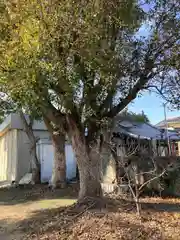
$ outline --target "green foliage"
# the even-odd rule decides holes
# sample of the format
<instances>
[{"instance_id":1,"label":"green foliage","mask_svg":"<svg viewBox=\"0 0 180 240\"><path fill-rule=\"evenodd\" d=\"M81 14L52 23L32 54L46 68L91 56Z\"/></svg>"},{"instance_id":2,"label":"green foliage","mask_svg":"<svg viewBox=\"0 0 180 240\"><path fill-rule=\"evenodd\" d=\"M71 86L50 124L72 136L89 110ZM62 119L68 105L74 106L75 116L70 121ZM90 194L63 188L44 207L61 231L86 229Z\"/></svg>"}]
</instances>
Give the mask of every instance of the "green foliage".
<instances>
[{"instance_id":1,"label":"green foliage","mask_svg":"<svg viewBox=\"0 0 180 240\"><path fill-rule=\"evenodd\" d=\"M123 118L127 120L138 122L143 123L148 123L150 122L147 115L142 111L142 113L138 113L130 112L126 110L122 112L123 113L118 114L116 118L121 118L121 119Z\"/></svg>"},{"instance_id":2,"label":"green foliage","mask_svg":"<svg viewBox=\"0 0 180 240\"><path fill-rule=\"evenodd\" d=\"M72 2L68 0L60 1L30 1L24 0L19 2L5 1L0 26L1 35L0 48L0 87L6 88L5 90L12 99L18 105L41 115L43 110L51 108L62 113L70 114L76 122L80 122L83 128L90 128L95 124L99 129L104 119L114 117L128 105L136 97L138 93L151 85L159 86L169 73L178 69L178 64L171 64L178 59L179 35L180 28L179 13L179 3L174 1L158 2L150 1L150 10L145 13L136 0L126 1L96 1L84 1ZM141 36L139 29L148 26L148 33L146 37ZM134 118L145 121L149 120L144 116L135 115ZM170 87L170 82L166 81L168 86Z\"/></svg>"},{"instance_id":3,"label":"green foliage","mask_svg":"<svg viewBox=\"0 0 180 240\"><path fill-rule=\"evenodd\" d=\"M15 111L16 107L15 104L13 104L11 100L6 96L8 95L6 95L1 92L0 93L0 124L2 123L7 115Z\"/></svg>"},{"instance_id":4,"label":"green foliage","mask_svg":"<svg viewBox=\"0 0 180 240\"><path fill-rule=\"evenodd\" d=\"M143 122L148 123L150 122L147 115L142 112L141 114L135 114L137 113L132 114L132 116L134 120L135 121L145 123Z\"/></svg>"}]
</instances>

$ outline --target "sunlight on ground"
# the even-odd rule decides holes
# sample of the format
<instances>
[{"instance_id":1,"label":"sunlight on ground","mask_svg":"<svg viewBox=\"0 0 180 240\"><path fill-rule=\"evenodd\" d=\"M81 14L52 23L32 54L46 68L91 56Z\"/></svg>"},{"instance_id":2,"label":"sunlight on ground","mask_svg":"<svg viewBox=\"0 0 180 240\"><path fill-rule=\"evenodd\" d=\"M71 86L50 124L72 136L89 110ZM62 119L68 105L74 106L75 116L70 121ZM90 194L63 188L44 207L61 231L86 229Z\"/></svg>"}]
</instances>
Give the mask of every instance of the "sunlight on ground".
<instances>
[{"instance_id":1,"label":"sunlight on ground","mask_svg":"<svg viewBox=\"0 0 180 240\"><path fill-rule=\"evenodd\" d=\"M64 199L45 199L34 201L30 201L30 202L12 205L1 205L0 208L0 220L10 218L8 219L14 220L12 219L16 220L20 218L25 218L32 214L35 211L48 209L52 209L61 207L65 207L74 204L76 201L76 199L66 199L62 198Z\"/></svg>"},{"instance_id":2,"label":"sunlight on ground","mask_svg":"<svg viewBox=\"0 0 180 240\"><path fill-rule=\"evenodd\" d=\"M30 208L43 209L55 208L60 207L64 207L74 204L76 201L76 199L43 199L45 200L41 200L28 204Z\"/></svg>"},{"instance_id":3,"label":"sunlight on ground","mask_svg":"<svg viewBox=\"0 0 180 240\"><path fill-rule=\"evenodd\" d=\"M68 199L44 199L36 201L30 201L30 202L12 205L0 205L0 240L5 240L5 239L9 240L16 239L21 239L22 235L18 233L16 237L14 232L18 229L18 222L31 218L35 213L39 211L43 211L47 209L49 210L58 208L63 207L69 206L75 203L77 199L70 199L66 198Z\"/></svg>"}]
</instances>

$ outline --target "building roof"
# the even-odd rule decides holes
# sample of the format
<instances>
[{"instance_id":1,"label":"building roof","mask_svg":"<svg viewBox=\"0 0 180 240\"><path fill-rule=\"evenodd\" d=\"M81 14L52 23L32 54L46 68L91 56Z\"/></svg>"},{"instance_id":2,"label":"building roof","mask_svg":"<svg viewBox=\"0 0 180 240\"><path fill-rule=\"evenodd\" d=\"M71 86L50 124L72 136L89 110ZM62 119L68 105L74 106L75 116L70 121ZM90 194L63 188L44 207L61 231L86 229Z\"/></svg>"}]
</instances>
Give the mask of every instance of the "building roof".
<instances>
[{"instance_id":1,"label":"building roof","mask_svg":"<svg viewBox=\"0 0 180 240\"><path fill-rule=\"evenodd\" d=\"M23 130L23 125L19 114L15 113L10 114L7 118L6 118L2 124L0 124L0 136L2 136L4 132L5 132L10 129L16 129ZM43 121L34 121L33 126L33 130L47 130L47 129ZM26 116L27 122L28 120L28 116Z\"/></svg>"},{"instance_id":2,"label":"building roof","mask_svg":"<svg viewBox=\"0 0 180 240\"><path fill-rule=\"evenodd\" d=\"M165 140L167 138L166 136L166 132L164 129L160 129L148 123L142 123L131 121L124 120L122 121L118 121L115 126L114 131L114 132L119 133L123 133L125 134L136 138L147 139ZM168 137L172 140L180 140L180 135L175 131L169 131L168 129Z\"/></svg>"},{"instance_id":3,"label":"building roof","mask_svg":"<svg viewBox=\"0 0 180 240\"><path fill-rule=\"evenodd\" d=\"M168 118L165 122L165 120L162 121L155 125L158 127L161 127L166 125L166 121L168 123L180 123L180 117L176 117L172 118Z\"/></svg>"}]
</instances>

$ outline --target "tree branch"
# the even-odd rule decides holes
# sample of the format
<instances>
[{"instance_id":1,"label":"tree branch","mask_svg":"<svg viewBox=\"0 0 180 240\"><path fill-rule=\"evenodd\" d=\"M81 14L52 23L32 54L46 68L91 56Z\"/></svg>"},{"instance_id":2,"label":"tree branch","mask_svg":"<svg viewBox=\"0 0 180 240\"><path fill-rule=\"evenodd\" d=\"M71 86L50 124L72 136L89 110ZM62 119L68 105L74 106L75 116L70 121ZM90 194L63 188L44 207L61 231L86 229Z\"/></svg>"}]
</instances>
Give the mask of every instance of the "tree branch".
<instances>
[{"instance_id":1,"label":"tree branch","mask_svg":"<svg viewBox=\"0 0 180 240\"><path fill-rule=\"evenodd\" d=\"M153 178L151 178L151 179L147 181L139 187L139 192L148 184L153 181L163 176L167 171L165 168L164 171L158 175Z\"/></svg>"},{"instance_id":2,"label":"tree branch","mask_svg":"<svg viewBox=\"0 0 180 240\"><path fill-rule=\"evenodd\" d=\"M148 77L143 74L140 77L139 81L137 82L133 88L125 98L121 100L119 104L112 108L109 112L104 114L104 117L108 117L112 118L114 117L121 111L133 100L137 97L137 95L142 88L143 88L150 78L150 76Z\"/></svg>"}]
</instances>

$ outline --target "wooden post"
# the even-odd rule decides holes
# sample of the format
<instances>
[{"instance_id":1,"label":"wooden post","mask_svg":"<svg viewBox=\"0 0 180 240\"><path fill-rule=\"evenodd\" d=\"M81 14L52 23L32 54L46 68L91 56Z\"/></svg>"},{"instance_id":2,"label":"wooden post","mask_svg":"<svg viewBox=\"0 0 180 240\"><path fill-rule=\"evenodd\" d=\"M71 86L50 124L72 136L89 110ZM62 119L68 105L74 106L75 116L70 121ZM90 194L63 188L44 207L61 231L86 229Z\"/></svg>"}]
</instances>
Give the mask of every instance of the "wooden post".
<instances>
[{"instance_id":1,"label":"wooden post","mask_svg":"<svg viewBox=\"0 0 180 240\"><path fill-rule=\"evenodd\" d=\"M180 141L178 141L178 156L180 156Z\"/></svg>"}]
</instances>

